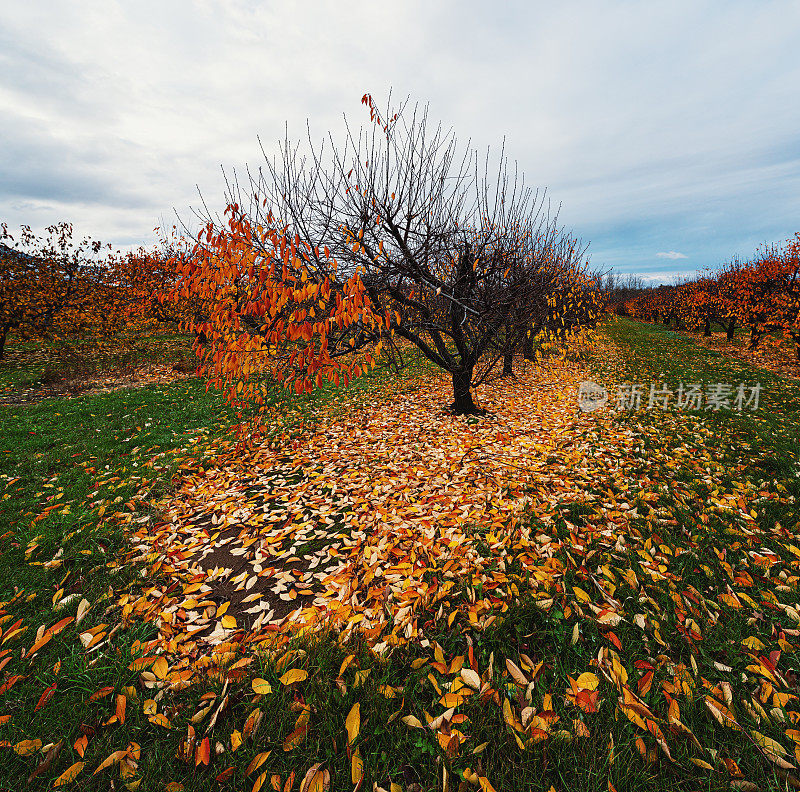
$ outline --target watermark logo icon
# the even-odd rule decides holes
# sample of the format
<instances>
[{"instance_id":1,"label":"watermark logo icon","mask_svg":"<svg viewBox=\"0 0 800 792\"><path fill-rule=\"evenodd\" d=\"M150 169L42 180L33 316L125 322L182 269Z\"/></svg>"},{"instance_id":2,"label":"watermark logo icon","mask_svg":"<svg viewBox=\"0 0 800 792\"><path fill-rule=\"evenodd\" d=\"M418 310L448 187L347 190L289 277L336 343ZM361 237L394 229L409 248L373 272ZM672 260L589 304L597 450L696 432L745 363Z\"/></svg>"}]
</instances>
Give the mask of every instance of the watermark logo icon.
<instances>
[{"instance_id":1,"label":"watermark logo icon","mask_svg":"<svg viewBox=\"0 0 800 792\"><path fill-rule=\"evenodd\" d=\"M578 390L578 406L584 412L592 412L604 406L607 402L609 397L607 389L601 385L590 381L585 381L580 383Z\"/></svg>"},{"instance_id":2,"label":"watermark logo icon","mask_svg":"<svg viewBox=\"0 0 800 792\"><path fill-rule=\"evenodd\" d=\"M679 410L716 411L727 409L740 413L748 409L757 411L762 388L760 383L751 386L741 382L736 386L726 383L714 383L708 384L679 382L674 390L663 382L659 384L620 383L615 395L616 409L622 411L659 408L664 411L673 407ZM578 388L578 406L585 413L593 412L606 405L610 398L608 390L603 386L591 381L582 381Z\"/></svg>"}]
</instances>

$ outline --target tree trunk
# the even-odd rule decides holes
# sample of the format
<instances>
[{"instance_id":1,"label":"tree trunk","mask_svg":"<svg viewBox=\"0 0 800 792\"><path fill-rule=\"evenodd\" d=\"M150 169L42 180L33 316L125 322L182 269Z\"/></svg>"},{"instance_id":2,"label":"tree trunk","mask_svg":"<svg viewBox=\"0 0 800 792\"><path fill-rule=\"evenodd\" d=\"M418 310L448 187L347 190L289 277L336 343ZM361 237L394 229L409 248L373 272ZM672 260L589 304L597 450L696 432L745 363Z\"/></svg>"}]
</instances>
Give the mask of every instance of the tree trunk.
<instances>
[{"instance_id":1,"label":"tree trunk","mask_svg":"<svg viewBox=\"0 0 800 792\"><path fill-rule=\"evenodd\" d=\"M753 328L751 328L751 333L749 347L750 350L757 348L760 337L760 334Z\"/></svg>"},{"instance_id":2,"label":"tree trunk","mask_svg":"<svg viewBox=\"0 0 800 792\"><path fill-rule=\"evenodd\" d=\"M707 319L705 322L703 331L703 335L704 337L708 337L712 335L711 331L711 327L710 320Z\"/></svg>"},{"instance_id":3,"label":"tree trunk","mask_svg":"<svg viewBox=\"0 0 800 792\"><path fill-rule=\"evenodd\" d=\"M502 376L513 376L513 349L505 353L503 360L503 365Z\"/></svg>"},{"instance_id":4,"label":"tree trunk","mask_svg":"<svg viewBox=\"0 0 800 792\"><path fill-rule=\"evenodd\" d=\"M456 415L480 415L485 413L474 404L470 388L473 371L473 365L467 368L452 372L453 382L454 401L451 407Z\"/></svg>"},{"instance_id":5,"label":"tree trunk","mask_svg":"<svg viewBox=\"0 0 800 792\"><path fill-rule=\"evenodd\" d=\"M0 330L0 359L4 358L3 357L5 344L9 327L5 327Z\"/></svg>"},{"instance_id":6,"label":"tree trunk","mask_svg":"<svg viewBox=\"0 0 800 792\"><path fill-rule=\"evenodd\" d=\"M533 361L533 346L534 332L532 328L530 328L525 336L523 354L525 360L529 361Z\"/></svg>"},{"instance_id":7,"label":"tree trunk","mask_svg":"<svg viewBox=\"0 0 800 792\"><path fill-rule=\"evenodd\" d=\"M726 332L726 338L729 342L734 338L735 323L735 319L731 319L728 325Z\"/></svg>"},{"instance_id":8,"label":"tree trunk","mask_svg":"<svg viewBox=\"0 0 800 792\"><path fill-rule=\"evenodd\" d=\"M668 315L664 317L663 321L663 325L668 326L670 325L671 316Z\"/></svg>"}]
</instances>

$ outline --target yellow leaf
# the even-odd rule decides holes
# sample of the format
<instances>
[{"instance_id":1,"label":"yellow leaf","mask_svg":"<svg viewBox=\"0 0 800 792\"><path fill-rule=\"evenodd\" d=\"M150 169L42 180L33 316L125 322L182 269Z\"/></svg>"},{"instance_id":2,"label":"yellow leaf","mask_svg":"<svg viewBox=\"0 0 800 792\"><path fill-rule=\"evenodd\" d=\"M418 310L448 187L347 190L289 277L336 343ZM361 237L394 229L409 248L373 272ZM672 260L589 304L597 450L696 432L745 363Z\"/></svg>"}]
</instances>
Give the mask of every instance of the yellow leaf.
<instances>
[{"instance_id":1,"label":"yellow leaf","mask_svg":"<svg viewBox=\"0 0 800 792\"><path fill-rule=\"evenodd\" d=\"M85 766L85 762L78 761L65 770L65 771L54 780L53 787L59 787L72 782L78 776Z\"/></svg>"},{"instance_id":2,"label":"yellow leaf","mask_svg":"<svg viewBox=\"0 0 800 792\"><path fill-rule=\"evenodd\" d=\"M767 751L780 756L786 756L787 752L782 746L774 740L752 729L751 734L757 744L762 748Z\"/></svg>"},{"instance_id":3,"label":"yellow leaf","mask_svg":"<svg viewBox=\"0 0 800 792\"><path fill-rule=\"evenodd\" d=\"M231 735L231 750L234 752L239 748L242 742L242 735L238 730L234 730Z\"/></svg>"},{"instance_id":4,"label":"yellow leaf","mask_svg":"<svg viewBox=\"0 0 800 792\"><path fill-rule=\"evenodd\" d=\"M576 685L580 689L592 691L596 690L599 684L599 678L593 673L589 672L585 672L580 675L576 681Z\"/></svg>"},{"instance_id":5,"label":"yellow leaf","mask_svg":"<svg viewBox=\"0 0 800 792\"><path fill-rule=\"evenodd\" d=\"M357 784L362 780L363 774L363 761L359 751L357 748L353 754L351 760L351 779L353 784Z\"/></svg>"},{"instance_id":6,"label":"yellow leaf","mask_svg":"<svg viewBox=\"0 0 800 792\"><path fill-rule=\"evenodd\" d=\"M245 775L250 775L258 769L264 763L271 753L271 751L267 751L257 754L248 765L245 771Z\"/></svg>"},{"instance_id":7,"label":"yellow leaf","mask_svg":"<svg viewBox=\"0 0 800 792\"><path fill-rule=\"evenodd\" d=\"M158 678L163 680L166 676L168 671L168 664L166 659L161 655L154 663L152 667L152 671Z\"/></svg>"},{"instance_id":8,"label":"yellow leaf","mask_svg":"<svg viewBox=\"0 0 800 792\"><path fill-rule=\"evenodd\" d=\"M690 761L700 768L708 770L713 772L713 766L707 762L698 758L690 757Z\"/></svg>"},{"instance_id":9,"label":"yellow leaf","mask_svg":"<svg viewBox=\"0 0 800 792\"><path fill-rule=\"evenodd\" d=\"M489 781L488 778L480 776L479 781L482 791L483 792L496 792L496 791Z\"/></svg>"},{"instance_id":10,"label":"yellow leaf","mask_svg":"<svg viewBox=\"0 0 800 792\"><path fill-rule=\"evenodd\" d=\"M259 775L256 780L252 788L251 792L259 792L263 785L269 771L265 771Z\"/></svg>"},{"instance_id":11,"label":"yellow leaf","mask_svg":"<svg viewBox=\"0 0 800 792\"><path fill-rule=\"evenodd\" d=\"M622 665L616 657L612 657L612 674L619 683L624 686L627 682L628 678L627 670Z\"/></svg>"},{"instance_id":12,"label":"yellow leaf","mask_svg":"<svg viewBox=\"0 0 800 792\"><path fill-rule=\"evenodd\" d=\"M127 756L127 750L119 750L114 752L104 759L94 772L94 775L116 763L117 763Z\"/></svg>"},{"instance_id":13,"label":"yellow leaf","mask_svg":"<svg viewBox=\"0 0 800 792\"><path fill-rule=\"evenodd\" d=\"M360 705L357 701L353 706L347 716L346 721L346 728L348 736L348 743L351 747L354 744L355 740L359 733L360 727Z\"/></svg>"},{"instance_id":14,"label":"yellow leaf","mask_svg":"<svg viewBox=\"0 0 800 792\"><path fill-rule=\"evenodd\" d=\"M279 681L284 685L289 685L306 680L308 676L307 670L299 669L292 669L283 674Z\"/></svg>"},{"instance_id":15,"label":"yellow leaf","mask_svg":"<svg viewBox=\"0 0 800 792\"><path fill-rule=\"evenodd\" d=\"M576 622L573 628L571 639L571 645L575 645L579 639L580 635L580 625Z\"/></svg>"},{"instance_id":16,"label":"yellow leaf","mask_svg":"<svg viewBox=\"0 0 800 792\"><path fill-rule=\"evenodd\" d=\"M370 668L356 671L353 684L354 687L358 687L362 685L371 672Z\"/></svg>"},{"instance_id":17,"label":"yellow leaf","mask_svg":"<svg viewBox=\"0 0 800 792\"><path fill-rule=\"evenodd\" d=\"M588 604L592 602L591 598L586 591L578 587L573 587L573 591L577 600L582 603Z\"/></svg>"},{"instance_id":18,"label":"yellow leaf","mask_svg":"<svg viewBox=\"0 0 800 792\"><path fill-rule=\"evenodd\" d=\"M236 629L237 625L236 620L232 615L226 615L222 617L221 623L224 629L232 630Z\"/></svg>"},{"instance_id":19,"label":"yellow leaf","mask_svg":"<svg viewBox=\"0 0 800 792\"><path fill-rule=\"evenodd\" d=\"M636 711L624 705L620 698L619 707L628 718L643 730L647 732L647 726L643 720Z\"/></svg>"},{"instance_id":20,"label":"yellow leaf","mask_svg":"<svg viewBox=\"0 0 800 792\"><path fill-rule=\"evenodd\" d=\"M255 693L261 695L265 695L270 694L272 690L271 686L268 681L261 678L255 678L252 682L252 687Z\"/></svg>"},{"instance_id":21,"label":"yellow leaf","mask_svg":"<svg viewBox=\"0 0 800 792\"><path fill-rule=\"evenodd\" d=\"M504 719L507 724L513 728L515 727L515 720L511 705L508 699L504 697L502 710Z\"/></svg>"},{"instance_id":22,"label":"yellow leaf","mask_svg":"<svg viewBox=\"0 0 800 792\"><path fill-rule=\"evenodd\" d=\"M149 717L149 721L155 725L158 725L168 729L172 727L171 723L164 714L159 713Z\"/></svg>"},{"instance_id":23,"label":"yellow leaf","mask_svg":"<svg viewBox=\"0 0 800 792\"><path fill-rule=\"evenodd\" d=\"M409 715L404 717L400 719L409 726L416 728L422 728L422 724L414 715Z\"/></svg>"},{"instance_id":24,"label":"yellow leaf","mask_svg":"<svg viewBox=\"0 0 800 792\"><path fill-rule=\"evenodd\" d=\"M19 756L27 756L32 754L39 750L42 746L42 742L39 738L31 740L24 740L14 745L13 749Z\"/></svg>"},{"instance_id":25,"label":"yellow leaf","mask_svg":"<svg viewBox=\"0 0 800 792\"><path fill-rule=\"evenodd\" d=\"M345 671L355 658L355 655L352 654L347 656L341 665L338 676L342 677Z\"/></svg>"}]
</instances>

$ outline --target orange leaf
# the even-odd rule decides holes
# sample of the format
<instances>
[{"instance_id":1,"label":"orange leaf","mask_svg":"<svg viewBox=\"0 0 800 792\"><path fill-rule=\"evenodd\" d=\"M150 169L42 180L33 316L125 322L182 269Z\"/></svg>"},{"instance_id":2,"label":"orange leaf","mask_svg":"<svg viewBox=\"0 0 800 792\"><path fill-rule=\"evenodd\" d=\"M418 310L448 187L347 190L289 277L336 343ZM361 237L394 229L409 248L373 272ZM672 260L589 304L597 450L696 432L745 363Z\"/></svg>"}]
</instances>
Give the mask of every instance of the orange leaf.
<instances>
[{"instance_id":1,"label":"orange leaf","mask_svg":"<svg viewBox=\"0 0 800 792\"><path fill-rule=\"evenodd\" d=\"M116 711L115 713L118 720L121 724L125 722L125 716L127 699L125 695L117 694L116 699Z\"/></svg>"},{"instance_id":2,"label":"orange leaf","mask_svg":"<svg viewBox=\"0 0 800 792\"><path fill-rule=\"evenodd\" d=\"M63 786L74 781L84 768L86 762L78 761L65 770L65 771L54 780L53 787L58 787Z\"/></svg>"},{"instance_id":3,"label":"orange leaf","mask_svg":"<svg viewBox=\"0 0 800 792\"><path fill-rule=\"evenodd\" d=\"M117 750L104 759L94 772L93 775L95 775L101 771L120 761L127 756L127 750Z\"/></svg>"},{"instance_id":4,"label":"orange leaf","mask_svg":"<svg viewBox=\"0 0 800 792\"><path fill-rule=\"evenodd\" d=\"M289 735L288 735L283 744L284 751L291 751L302 742L306 735L308 730L308 723L304 723L298 727Z\"/></svg>"},{"instance_id":5,"label":"orange leaf","mask_svg":"<svg viewBox=\"0 0 800 792\"><path fill-rule=\"evenodd\" d=\"M114 691L114 687L108 686L98 690L89 697L89 701L93 702L106 697Z\"/></svg>"},{"instance_id":6,"label":"orange leaf","mask_svg":"<svg viewBox=\"0 0 800 792\"><path fill-rule=\"evenodd\" d=\"M262 715L261 709L256 708L249 715L242 729L242 734L244 738L248 738L257 728L260 722Z\"/></svg>"},{"instance_id":7,"label":"orange leaf","mask_svg":"<svg viewBox=\"0 0 800 792\"><path fill-rule=\"evenodd\" d=\"M47 704L53 696L55 692L56 688L56 683L54 683L46 689L41 695L33 711L36 712Z\"/></svg>"},{"instance_id":8,"label":"orange leaf","mask_svg":"<svg viewBox=\"0 0 800 792\"><path fill-rule=\"evenodd\" d=\"M73 746L74 750L77 752L80 757L83 757L88 743L88 738L85 734L77 738Z\"/></svg>"},{"instance_id":9,"label":"orange leaf","mask_svg":"<svg viewBox=\"0 0 800 792\"><path fill-rule=\"evenodd\" d=\"M197 747L195 754L195 766L202 764L208 765L210 761L210 742L208 737L205 737Z\"/></svg>"},{"instance_id":10,"label":"orange leaf","mask_svg":"<svg viewBox=\"0 0 800 792\"><path fill-rule=\"evenodd\" d=\"M46 631L42 637L31 646L26 655L26 657L30 657L38 651L51 640L52 636L52 632Z\"/></svg>"},{"instance_id":11,"label":"orange leaf","mask_svg":"<svg viewBox=\"0 0 800 792\"><path fill-rule=\"evenodd\" d=\"M0 695L4 694L13 687L16 683L25 678L24 676L20 675L15 675L10 677L2 684L0 684Z\"/></svg>"},{"instance_id":12,"label":"orange leaf","mask_svg":"<svg viewBox=\"0 0 800 792\"><path fill-rule=\"evenodd\" d=\"M13 745L13 749L18 755L27 756L37 752L42 746L42 742L39 738L31 740L24 740Z\"/></svg>"},{"instance_id":13,"label":"orange leaf","mask_svg":"<svg viewBox=\"0 0 800 792\"><path fill-rule=\"evenodd\" d=\"M248 765L245 771L245 775L249 776L258 769L271 754L271 750L257 754Z\"/></svg>"}]
</instances>

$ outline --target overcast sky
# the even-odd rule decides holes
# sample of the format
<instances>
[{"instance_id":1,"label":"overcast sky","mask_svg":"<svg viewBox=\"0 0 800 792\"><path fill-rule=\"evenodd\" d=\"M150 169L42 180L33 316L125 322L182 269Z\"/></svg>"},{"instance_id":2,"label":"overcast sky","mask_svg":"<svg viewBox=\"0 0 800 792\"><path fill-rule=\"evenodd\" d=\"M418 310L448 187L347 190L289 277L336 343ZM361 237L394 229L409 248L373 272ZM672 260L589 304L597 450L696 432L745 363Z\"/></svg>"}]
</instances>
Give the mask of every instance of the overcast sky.
<instances>
[{"instance_id":1,"label":"overcast sky","mask_svg":"<svg viewBox=\"0 0 800 792\"><path fill-rule=\"evenodd\" d=\"M553 202L561 204L560 220L588 243L593 266L663 280L753 253L760 243L784 240L800 228L800 2L652 2L441 2L437 0L305 2L142 2L43 2L5 3L0 33L0 217L14 232L23 222L39 229L60 219L73 221L77 231L120 247L152 243L154 226L177 213L188 220L201 195L212 207L221 205L225 187L221 170L263 161L257 138L274 151L288 121L289 136L303 136L307 118L314 137L342 130L342 113L357 124L368 118L359 99L368 91L383 105L391 86L394 95L430 104L429 114L481 149L502 144L531 184L546 187Z\"/></svg>"}]
</instances>

